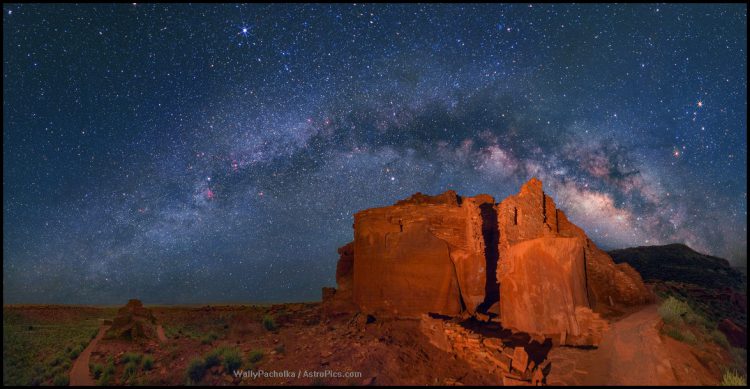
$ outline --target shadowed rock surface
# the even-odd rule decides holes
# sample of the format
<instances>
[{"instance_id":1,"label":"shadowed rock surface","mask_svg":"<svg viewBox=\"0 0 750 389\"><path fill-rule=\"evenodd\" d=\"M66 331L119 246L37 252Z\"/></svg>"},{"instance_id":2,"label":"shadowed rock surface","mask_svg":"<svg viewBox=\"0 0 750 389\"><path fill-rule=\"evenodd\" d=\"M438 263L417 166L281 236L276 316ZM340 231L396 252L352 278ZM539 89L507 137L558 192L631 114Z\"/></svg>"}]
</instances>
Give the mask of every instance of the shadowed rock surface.
<instances>
[{"instance_id":1,"label":"shadowed rock surface","mask_svg":"<svg viewBox=\"0 0 750 389\"><path fill-rule=\"evenodd\" d=\"M746 278L742 272L732 267L726 259L699 253L682 244L671 244L660 246L645 246L615 250L609 252L616 263L627 263L636 269L645 280L673 281L693 284L709 288L729 288L740 290L746 288Z\"/></svg>"}]
</instances>

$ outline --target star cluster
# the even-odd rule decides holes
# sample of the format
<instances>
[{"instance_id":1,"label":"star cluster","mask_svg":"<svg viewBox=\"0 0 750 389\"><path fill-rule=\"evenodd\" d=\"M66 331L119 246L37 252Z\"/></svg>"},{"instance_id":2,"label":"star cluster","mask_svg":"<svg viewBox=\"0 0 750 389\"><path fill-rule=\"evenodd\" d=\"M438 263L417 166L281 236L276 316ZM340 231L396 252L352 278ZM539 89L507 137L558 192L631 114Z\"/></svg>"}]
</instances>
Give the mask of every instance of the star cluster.
<instances>
[{"instance_id":1,"label":"star cluster","mask_svg":"<svg viewBox=\"0 0 750 389\"><path fill-rule=\"evenodd\" d=\"M321 286L335 285L336 248L352 240L352 215L360 209L388 205L415 192L436 194L452 188L462 195L491 194L498 200L516 192L522 183L535 175L565 213L604 249L678 242L745 266L747 253L747 5L419 5L352 5L138 4L3 5L3 302L110 304L137 296L148 303L181 303L319 300Z\"/></svg>"}]
</instances>

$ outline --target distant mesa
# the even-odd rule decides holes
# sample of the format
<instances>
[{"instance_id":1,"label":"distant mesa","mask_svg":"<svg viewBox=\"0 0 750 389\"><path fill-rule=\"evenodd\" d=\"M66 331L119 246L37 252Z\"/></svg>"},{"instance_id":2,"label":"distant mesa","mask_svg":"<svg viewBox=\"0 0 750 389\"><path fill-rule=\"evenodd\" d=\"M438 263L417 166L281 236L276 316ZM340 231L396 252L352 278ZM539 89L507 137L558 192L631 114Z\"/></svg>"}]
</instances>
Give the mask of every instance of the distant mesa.
<instances>
[{"instance_id":1,"label":"distant mesa","mask_svg":"<svg viewBox=\"0 0 750 389\"><path fill-rule=\"evenodd\" d=\"M157 334L156 319L151 310L144 307L141 301L136 299L132 299L128 301L127 305L119 309L116 316L113 320L111 326L104 335L104 339L123 339L130 340L157 339Z\"/></svg>"},{"instance_id":2,"label":"distant mesa","mask_svg":"<svg viewBox=\"0 0 750 389\"><path fill-rule=\"evenodd\" d=\"M600 315L618 311L621 307L641 304L654 300L637 271L627 264L615 264L607 253L597 248L581 229L572 223L543 190L541 181L534 178L523 185L519 193L498 203L487 194L464 198L452 190L433 197L418 193L391 206L363 210L354 215L354 241L340 248L336 277L338 288L324 288L323 307L326 313L357 311L375 316L419 318L425 313L501 321L503 327L559 339L561 344L578 345L597 345L607 324Z\"/></svg>"},{"instance_id":3,"label":"distant mesa","mask_svg":"<svg viewBox=\"0 0 750 389\"><path fill-rule=\"evenodd\" d=\"M647 280L672 281L693 284L709 288L731 288L736 290L744 288L746 284L746 276L739 270L732 267L726 259L699 253L682 244L670 244L659 246L644 246L610 251L609 253L616 263L627 263L634 267Z\"/></svg>"}]
</instances>

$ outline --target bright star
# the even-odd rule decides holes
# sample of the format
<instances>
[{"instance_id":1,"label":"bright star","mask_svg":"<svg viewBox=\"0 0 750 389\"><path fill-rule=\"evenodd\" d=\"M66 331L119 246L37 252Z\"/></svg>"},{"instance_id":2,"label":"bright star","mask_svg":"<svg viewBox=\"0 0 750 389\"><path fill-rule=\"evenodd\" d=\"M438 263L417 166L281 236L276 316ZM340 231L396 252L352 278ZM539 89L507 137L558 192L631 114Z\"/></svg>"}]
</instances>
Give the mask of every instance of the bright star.
<instances>
[{"instance_id":1,"label":"bright star","mask_svg":"<svg viewBox=\"0 0 750 389\"><path fill-rule=\"evenodd\" d=\"M697 103L697 105L699 108L703 106L703 102L699 100Z\"/></svg>"}]
</instances>

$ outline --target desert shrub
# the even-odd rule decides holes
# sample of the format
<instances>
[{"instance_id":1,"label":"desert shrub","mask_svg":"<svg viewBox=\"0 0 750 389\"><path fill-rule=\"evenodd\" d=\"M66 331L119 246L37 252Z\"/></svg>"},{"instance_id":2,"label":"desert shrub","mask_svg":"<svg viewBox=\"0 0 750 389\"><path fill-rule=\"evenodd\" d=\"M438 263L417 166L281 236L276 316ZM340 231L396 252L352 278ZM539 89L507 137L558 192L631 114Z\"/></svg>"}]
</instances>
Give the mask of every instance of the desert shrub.
<instances>
[{"instance_id":1,"label":"desert shrub","mask_svg":"<svg viewBox=\"0 0 750 389\"><path fill-rule=\"evenodd\" d=\"M104 369L104 373L106 373L110 375L110 376L114 374L115 372L115 366L113 360L110 358L105 368Z\"/></svg>"},{"instance_id":2,"label":"desert shrub","mask_svg":"<svg viewBox=\"0 0 750 389\"><path fill-rule=\"evenodd\" d=\"M101 364L93 364L91 367L91 372L94 378L95 379L99 379L102 374L104 371L104 366Z\"/></svg>"},{"instance_id":3,"label":"desert shrub","mask_svg":"<svg viewBox=\"0 0 750 389\"><path fill-rule=\"evenodd\" d=\"M153 367L154 361L153 356L149 355L145 355L147 356L144 356L142 366L143 370L151 370Z\"/></svg>"},{"instance_id":4,"label":"desert shrub","mask_svg":"<svg viewBox=\"0 0 750 389\"><path fill-rule=\"evenodd\" d=\"M665 300L658 309L658 312L666 324L667 323L672 324L677 323L682 320L682 316L691 311L688 304L675 298L671 296Z\"/></svg>"},{"instance_id":5,"label":"desert shrub","mask_svg":"<svg viewBox=\"0 0 750 389\"><path fill-rule=\"evenodd\" d=\"M239 368L242 364L242 357L240 351L235 348L231 348L233 349L228 349L224 351L224 356L223 365L226 372L230 373Z\"/></svg>"},{"instance_id":6,"label":"desert shrub","mask_svg":"<svg viewBox=\"0 0 750 389\"><path fill-rule=\"evenodd\" d=\"M50 379L55 376L56 372L55 368L50 368L45 371L43 377L46 381L46 379ZM57 369L58 371L60 370L58 369Z\"/></svg>"},{"instance_id":7,"label":"desert shrub","mask_svg":"<svg viewBox=\"0 0 750 389\"><path fill-rule=\"evenodd\" d=\"M708 327L708 323L705 318L701 315L689 310L689 311L685 313L684 317L684 321L689 324L698 326L707 327Z\"/></svg>"},{"instance_id":8,"label":"desert shrub","mask_svg":"<svg viewBox=\"0 0 750 389\"><path fill-rule=\"evenodd\" d=\"M77 346L71 350L69 354L70 359L74 359L78 357L83 350L84 349L80 346Z\"/></svg>"},{"instance_id":9,"label":"desert shrub","mask_svg":"<svg viewBox=\"0 0 750 389\"><path fill-rule=\"evenodd\" d=\"M679 341L683 341L684 339L683 335L682 334L679 330L679 329L672 327L670 327L670 328L666 330L666 334L671 337Z\"/></svg>"},{"instance_id":10,"label":"desert shrub","mask_svg":"<svg viewBox=\"0 0 750 389\"><path fill-rule=\"evenodd\" d=\"M272 331L277 329L277 325L272 315L265 315L262 320L263 327L268 331Z\"/></svg>"},{"instance_id":11,"label":"desert shrub","mask_svg":"<svg viewBox=\"0 0 750 389\"><path fill-rule=\"evenodd\" d=\"M690 344L695 344L697 343L697 339L693 332L687 330L682 333L683 341L684 342Z\"/></svg>"},{"instance_id":12,"label":"desert shrub","mask_svg":"<svg viewBox=\"0 0 750 389\"><path fill-rule=\"evenodd\" d=\"M135 375L138 369L138 364L134 361L129 361L125 366L123 372L122 379L123 381L127 381Z\"/></svg>"},{"instance_id":13,"label":"desert shrub","mask_svg":"<svg viewBox=\"0 0 750 389\"><path fill-rule=\"evenodd\" d=\"M221 362L221 353L222 355L221 349L215 349L207 354L205 357L204 361L204 365L206 369L209 369L214 366L218 366Z\"/></svg>"},{"instance_id":14,"label":"desert shrub","mask_svg":"<svg viewBox=\"0 0 750 389\"><path fill-rule=\"evenodd\" d=\"M257 349L251 351L248 356L248 361L254 364L262 360L264 355L262 350L257 350Z\"/></svg>"},{"instance_id":15,"label":"desert shrub","mask_svg":"<svg viewBox=\"0 0 750 389\"><path fill-rule=\"evenodd\" d=\"M285 346L284 344L280 344L276 346L274 350L278 353L283 354L285 353Z\"/></svg>"},{"instance_id":16,"label":"desert shrub","mask_svg":"<svg viewBox=\"0 0 750 389\"><path fill-rule=\"evenodd\" d=\"M199 358L194 358L188 366L187 373L188 379L192 382L199 382L203 377L205 373L206 369L203 359Z\"/></svg>"},{"instance_id":17,"label":"desert shrub","mask_svg":"<svg viewBox=\"0 0 750 389\"><path fill-rule=\"evenodd\" d=\"M67 386L69 383L69 379L68 375L64 372L56 375L53 380L53 385L58 386Z\"/></svg>"},{"instance_id":18,"label":"desert shrub","mask_svg":"<svg viewBox=\"0 0 750 389\"><path fill-rule=\"evenodd\" d=\"M129 352L125 354L124 354L122 358L121 359L121 363L127 364L131 362L132 362L136 365L140 364L141 361L143 357L143 355L138 353L133 352Z\"/></svg>"},{"instance_id":19,"label":"desert shrub","mask_svg":"<svg viewBox=\"0 0 750 389\"><path fill-rule=\"evenodd\" d=\"M56 366L62 363L64 358L59 355L56 355L50 362L50 366Z\"/></svg>"},{"instance_id":20,"label":"desert shrub","mask_svg":"<svg viewBox=\"0 0 750 389\"><path fill-rule=\"evenodd\" d=\"M97 382L98 385L103 386L109 386L113 383L112 382L113 373L110 373L108 369L107 371L105 368L105 370L102 374Z\"/></svg>"},{"instance_id":21,"label":"desert shrub","mask_svg":"<svg viewBox=\"0 0 750 389\"><path fill-rule=\"evenodd\" d=\"M686 343L691 344L696 344L697 340L696 336L689 330L682 331L678 328L669 326L664 333L669 336L676 340Z\"/></svg>"},{"instance_id":22,"label":"desert shrub","mask_svg":"<svg viewBox=\"0 0 750 389\"><path fill-rule=\"evenodd\" d=\"M212 332L206 335L201 339L201 343L204 344L210 344L214 341L218 339L218 335Z\"/></svg>"},{"instance_id":23,"label":"desert shrub","mask_svg":"<svg viewBox=\"0 0 750 389\"><path fill-rule=\"evenodd\" d=\"M722 347L726 349L730 349L730 345L724 333L723 333L719 330L713 330L710 335L713 342Z\"/></svg>"},{"instance_id":24,"label":"desert shrub","mask_svg":"<svg viewBox=\"0 0 750 389\"><path fill-rule=\"evenodd\" d=\"M735 371L731 371L727 370L724 374L722 378L721 385L724 386L747 386L746 378Z\"/></svg>"}]
</instances>

